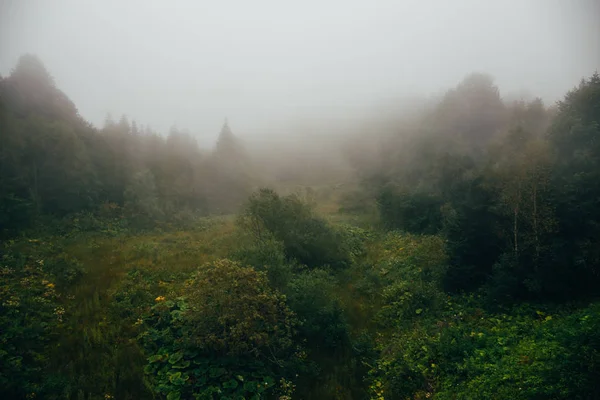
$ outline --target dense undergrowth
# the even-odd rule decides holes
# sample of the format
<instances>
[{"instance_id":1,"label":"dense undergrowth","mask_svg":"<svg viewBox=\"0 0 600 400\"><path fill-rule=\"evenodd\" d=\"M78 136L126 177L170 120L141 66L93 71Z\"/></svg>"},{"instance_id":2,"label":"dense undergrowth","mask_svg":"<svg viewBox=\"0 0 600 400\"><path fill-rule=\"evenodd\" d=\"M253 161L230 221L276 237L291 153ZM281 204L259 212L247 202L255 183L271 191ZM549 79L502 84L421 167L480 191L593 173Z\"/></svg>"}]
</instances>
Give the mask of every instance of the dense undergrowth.
<instances>
[{"instance_id":1,"label":"dense undergrowth","mask_svg":"<svg viewBox=\"0 0 600 400\"><path fill-rule=\"evenodd\" d=\"M390 232L355 225L353 216L336 215L332 224L295 196L283 197L264 191L253 197L240 217L199 218L185 230L163 227L141 232L112 219L100 219L82 215L67 221L56 235L46 231L32 232L2 244L1 375L3 393L11 398L133 399L154 398L301 398L308 399L501 398L598 398L595 380L599 373L600 324L598 304L546 304L524 303L510 307L493 305L482 293L449 295L442 288L447 266L446 243L442 237ZM265 215L282 219L288 226L284 236L261 221ZM339 253L313 245L311 233L330 238ZM315 264L301 263L296 256L309 247ZM296 225L304 226L302 237L288 237ZM306 210L285 216L287 206ZM263 227L260 237L249 225Z\"/></svg>"},{"instance_id":2,"label":"dense undergrowth","mask_svg":"<svg viewBox=\"0 0 600 400\"><path fill-rule=\"evenodd\" d=\"M166 139L123 118L98 130L85 122L36 57L24 56L9 77L0 79L0 274L0 397L8 399L237 399L600 399L600 360L600 250L599 178L600 164L600 75L584 80L553 109L540 101L505 103L489 76L473 73L422 115L397 127L401 132L382 139L380 151L370 152L359 139L347 155L356 170L349 184L321 185L289 194L304 179L281 176L289 188L251 190L258 186L249 155L225 123L213 152L202 152L192 136L174 129Z\"/></svg>"}]
</instances>

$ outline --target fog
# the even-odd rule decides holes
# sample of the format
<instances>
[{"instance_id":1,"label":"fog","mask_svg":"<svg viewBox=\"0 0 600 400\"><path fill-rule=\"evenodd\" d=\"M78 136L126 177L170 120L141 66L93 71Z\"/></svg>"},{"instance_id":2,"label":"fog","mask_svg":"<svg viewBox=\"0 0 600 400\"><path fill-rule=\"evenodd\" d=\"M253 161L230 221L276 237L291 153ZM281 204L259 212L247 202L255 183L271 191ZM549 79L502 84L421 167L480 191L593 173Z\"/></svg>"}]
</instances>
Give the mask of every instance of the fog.
<instances>
[{"instance_id":1,"label":"fog","mask_svg":"<svg viewBox=\"0 0 600 400\"><path fill-rule=\"evenodd\" d=\"M235 133L243 137L254 137L263 132L286 132L286 127L301 121L309 125L317 121L348 122L398 103L399 99L440 94L473 70L491 74L505 96L541 95L547 103L556 101L581 78L594 72L600 65L600 3L594 0L569 1L547 0L485 2L478 0L448 1L310 1L294 2L268 1L115 1L87 2L75 0L36 1L2 0L0 12L0 75L7 76L22 53L37 54L54 77L57 85L73 100L82 116L100 127L108 112L117 118L122 114L165 133L172 124L189 129L203 143L213 143L226 116Z\"/></svg>"}]
</instances>

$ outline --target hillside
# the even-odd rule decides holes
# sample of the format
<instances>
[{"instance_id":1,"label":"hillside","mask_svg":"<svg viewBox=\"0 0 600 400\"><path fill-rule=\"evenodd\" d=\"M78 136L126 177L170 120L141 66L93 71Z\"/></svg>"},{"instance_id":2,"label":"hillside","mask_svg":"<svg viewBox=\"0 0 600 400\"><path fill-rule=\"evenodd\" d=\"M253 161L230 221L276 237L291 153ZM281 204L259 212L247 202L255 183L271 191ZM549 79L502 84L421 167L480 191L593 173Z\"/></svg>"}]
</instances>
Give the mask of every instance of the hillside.
<instances>
[{"instance_id":1,"label":"hillside","mask_svg":"<svg viewBox=\"0 0 600 400\"><path fill-rule=\"evenodd\" d=\"M471 74L435 102L394 121L382 120L363 132L332 136L325 147L292 141L299 159L286 157L291 148L245 146L226 122L213 149L199 147L192 133L175 127L165 136L124 117L99 129L85 121L36 56L23 56L11 74L0 81L0 328L0 394L6 399L474 399L598 399L600 370L600 179L600 78L597 73L582 81L555 106L548 107L540 100L507 102L489 75ZM311 168L301 168L308 153Z\"/></svg>"}]
</instances>

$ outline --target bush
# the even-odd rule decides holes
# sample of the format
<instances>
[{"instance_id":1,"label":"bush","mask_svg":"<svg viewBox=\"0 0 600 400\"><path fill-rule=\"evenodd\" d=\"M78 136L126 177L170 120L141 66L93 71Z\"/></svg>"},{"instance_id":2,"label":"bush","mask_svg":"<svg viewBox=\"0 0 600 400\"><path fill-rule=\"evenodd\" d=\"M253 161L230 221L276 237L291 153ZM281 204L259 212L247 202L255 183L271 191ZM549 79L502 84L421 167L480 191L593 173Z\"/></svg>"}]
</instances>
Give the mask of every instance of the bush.
<instances>
[{"instance_id":1,"label":"bush","mask_svg":"<svg viewBox=\"0 0 600 400\"><path fill-rule=\"evenodd\" d=\"M85 269L81 262L75 258L65 253L61 253L48 259L45 263L45 270L46 270L54 275L56 283L63 287L73 284L85 274Z\"/></svg>"},{"instance_id":2,"label":"bush","mask_svg":"<svg viewBox=\"0 0 600 400\"><path fill-rule=\"evenodd\" d=\"M271 189L261 189L250 197L239 220L240 224L260 242L274 238L283 243L285 253L288 260L296 260L312 268L328 265L334 268L344 268L350 264L350 255L342 233L335 230L323 219L315 215L312 208L295 195L281 197Z\"/></svg>"},{"instance_id":3,"label":"bush","mask_svg":"<svg viewBox=\"0 0 600 400\"><path fill-rule=\"evenodd\" d=\"M450 299L445 306L445 310L434 317L426 319L411 329L398 331L389 341L379 347L384 351L372 372L372 391L383 393L386 398L422 398L451 399L494 398L503 399L596 399L599 394L596 381L599 371L600 354L598 350L600 342L598 304L574 313L567 309L558 311L553 314L525 305L506 313L488 313L476 307L480 300L472 297Z\"/></svg>"},{"instance_id":4,"label":"bush","mask_svg":"<svg viewBox=\"0 0 600 400\"><path fill-rule=\"evenodd\" d=\"M272 287L278 290L283 291L287 286L297 266L293 262L289 262L286 258L283 243L272 238L265 239L261 241L246 241L243 237L239 239L243 244L233 253L232 258L238 261L243 265L247 265L253 267L258 271L265 271Z\"/></svg>"},{"instance_id":5,"label":"bush","mask_svg":"<svg viewBox=\"0 0 600 400\"><path fill-rule=\"evenodd\" d=\"M48 394L58 392L61 384L47 368L50 360L50 352L53 342L58 338L62 328L65 309L59 304L53 276L44 269L44 260L25 255L8 245L0 247L0 279L2 283L0 287L0 394L4 398L16 399L21 398L43 397Z\"/></svg>"},{"instance_id":6,"label":"bush","mask_svg":"<svg viewBox=\"0 0 600 400\"><path fill-rule=\"evenodd\" d=\"M148 357L148 363L145 370L155 391L167 396L167 399L260 398L271 396L289 386L287 378L294 372L295 352L293 337L297 323L293 314L286 306L284 297L269 287L265 274L227 260L221 260L204 267L188 281L183 297L172 300L159 296L146 321L149 330L140 336Z\"/></svg>"},{"instance_id":7,"label":"bush","mask_svg":"<svg viewBox=\"0 0 600 400\"><path fill-rule=\"evenodd\" d=\"M317 269L296 275L290 282L285 291L290 308L296 313L302 324L298 328L300 336L306 339L313 350L331 350L341 347L349 342L348 329L343 310L339 301L334 295L335 287L335 281L326 271Z\"/></svg>"}]
</instances>

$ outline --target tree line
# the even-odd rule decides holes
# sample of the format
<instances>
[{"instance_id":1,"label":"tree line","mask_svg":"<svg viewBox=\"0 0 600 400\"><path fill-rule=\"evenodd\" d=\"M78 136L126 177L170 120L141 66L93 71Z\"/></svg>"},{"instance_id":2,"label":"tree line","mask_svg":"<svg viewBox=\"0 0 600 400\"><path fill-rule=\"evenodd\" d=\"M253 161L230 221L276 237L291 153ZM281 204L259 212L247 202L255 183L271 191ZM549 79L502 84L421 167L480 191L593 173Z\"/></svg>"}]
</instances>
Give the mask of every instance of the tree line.
<instances>
[{"instance_id":1,"label":"tree line","mask_svg":"<svg viewBox=\"0 0 600 400\"><path fill-rule=\"evenodd\" d=\"M571 299L596 293L600 271L600 77L597 72L566 94L563 100L548 108L540 99L505 102L491 77L484 74L472 74L409 125L384 139L382 150L353 160L364 186L375 198L384 227L422 234L441 234L446 238L450 259L444 285L448 291L472 291L482 287L493 301L523 299Z\"/></svg>"},{"instance_id":2,"label":"tree line","mask_svg":"<svg viewBox=\"0 0 600 400\"><path fill-rule=\"evenodd\" d=\"M191 133L173 127L166 137L123 116L117 122L108 116L102 129L96 128L81 117L72 101L56 86L50 74L36 56L24 54L8 77L0 78L0 224L3 236L30 226L46 217L59 217L83 211L116 210L142 227L173 218L186 219L189 213L219 213L230 212L237 207L253 187L252 167L242 144L225 122L214 149L201 149Z\"/></svg>"}]
</instances>

